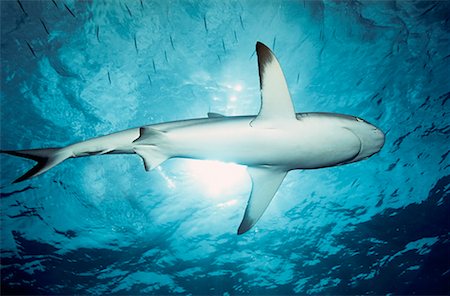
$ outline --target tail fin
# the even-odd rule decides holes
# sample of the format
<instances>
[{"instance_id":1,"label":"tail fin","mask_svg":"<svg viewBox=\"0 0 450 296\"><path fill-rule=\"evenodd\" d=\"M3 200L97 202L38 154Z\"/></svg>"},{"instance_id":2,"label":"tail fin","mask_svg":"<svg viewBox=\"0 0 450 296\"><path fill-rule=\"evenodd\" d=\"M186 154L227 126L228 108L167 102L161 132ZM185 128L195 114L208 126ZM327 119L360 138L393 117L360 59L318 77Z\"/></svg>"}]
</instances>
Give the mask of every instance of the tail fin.
<instances>
[{"instance_id":1,"label":"tail fin","mask_svg":"<svg viewBox=\"0 0 450 296\"><path fill-rule=\"evenodd\" d=\"M70 153L66 152L63 148L49 148L45 149L18 150L1 150L0 152L16 156L30 159L36 161L37 163L33 168L17 179L13 183L21 182L39 175L47 171L62 162L66 159L70 157Z\"/></svg>"}]
</instances>

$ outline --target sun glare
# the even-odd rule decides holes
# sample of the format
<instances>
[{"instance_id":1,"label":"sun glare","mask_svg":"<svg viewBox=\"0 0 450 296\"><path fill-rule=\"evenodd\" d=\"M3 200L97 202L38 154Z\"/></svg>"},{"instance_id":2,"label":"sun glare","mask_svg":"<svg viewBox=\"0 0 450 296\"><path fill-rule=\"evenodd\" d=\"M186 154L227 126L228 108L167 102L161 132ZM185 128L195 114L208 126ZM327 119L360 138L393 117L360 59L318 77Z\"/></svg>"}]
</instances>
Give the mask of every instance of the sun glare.
<instances>
[{"instance_id":1,"label":"sun glare","mask_svg":"<svg viewBox=\"0 0 450 296\"><path fill-rule=\"evenodd\" d=\"M234 193L241 191L247 185L248 177L245 166L238 165L233 163L226 163L218 161L198 161L192 160L187 163L190 177L198 186L200 191L209 197L215 198L228 197ZM231 202L230 204L225 203L223 204L231 205L235 203Z\"/></svg>"},{"instance_id":2,"label":"sun glare","mask_svg":"<svg viewBox=\"0 0 450 296\"><path fill-rule=\"evenodd\" d=\"M235 91L240 92L242 89L242 85L240 84L236 84L234 88Z\"/></svg>"}]
</instances>

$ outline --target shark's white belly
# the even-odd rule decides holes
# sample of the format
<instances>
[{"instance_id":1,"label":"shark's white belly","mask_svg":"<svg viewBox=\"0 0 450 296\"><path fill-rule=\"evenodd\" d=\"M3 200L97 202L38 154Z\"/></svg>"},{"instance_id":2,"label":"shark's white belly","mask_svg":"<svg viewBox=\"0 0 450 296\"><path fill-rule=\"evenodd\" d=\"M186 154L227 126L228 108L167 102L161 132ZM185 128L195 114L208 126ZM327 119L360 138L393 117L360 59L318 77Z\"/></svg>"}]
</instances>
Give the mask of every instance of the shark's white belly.
<instances>
[{"instance_id":1,"label":"shark's white belly","mask_svg":"<svg viewBox=\"0 0 450 296\"><path fill-rule=\"evenodd\" d=\"M361 144L357 136L346 129L328 124L327 119L310 118L298 121L295 125L288 126L282 129L274 128L256 128L249 126L253 117L240 117L238 118L211 119L169 129L167 133L167 142L161 144L164 151L169 151L171 157L178 157L200 159L211 159L237 163L252 166L264 165L275 166L290 169L307 169L331 166L349 161L358 154Z\"/></svg>"},{"instance_id":2,"label":"shark's white belly","mask_svg":"<svg viewBox=\"0 0 450 296\"><path fill-rule=\"evenodd\" d=\"M166 136L162 142L156 144L161 151L169 158L174 157L199 159L218 160L252 166L259 166L264 165L284 168L288 170L293 169L309 169L326 167L349 162L358 155L362 144L359 138L349 130L336 124L336 118L324 116L316 117L306 117L288 126L281 128L255 128L249 125L254 118L250 116L229 118L205 119L172 122L148 126L157 130L164 131ZM85 156L97 154L122 153L134 153L135 146L133 142L139 137L139 129L131 129L68 146L74 157Z\"/></svg>"}]
</instances>

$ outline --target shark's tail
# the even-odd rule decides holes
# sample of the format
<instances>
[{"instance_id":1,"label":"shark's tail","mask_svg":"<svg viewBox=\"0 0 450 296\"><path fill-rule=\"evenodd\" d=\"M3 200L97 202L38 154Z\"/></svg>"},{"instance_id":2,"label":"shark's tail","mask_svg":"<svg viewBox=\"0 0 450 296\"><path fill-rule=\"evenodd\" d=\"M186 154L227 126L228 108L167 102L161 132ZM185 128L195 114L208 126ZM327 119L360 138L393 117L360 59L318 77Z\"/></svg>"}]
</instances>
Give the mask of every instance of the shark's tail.
<instances>
[{"instance_id":1,"label":"shark's tail","mask_svg":"<svg viewBox=\"0 0 450 296\"><path fill-rule=\"evenodd\" d=\"M0 152L33 160L37 162L35 166L23 175L14 181L13 183L21 182L39 175L49 170L60 163L67 159L71 157L70 152L63 148L49 148L45 149L18 150L0 150Z\"/></svg>"}]
</instances>

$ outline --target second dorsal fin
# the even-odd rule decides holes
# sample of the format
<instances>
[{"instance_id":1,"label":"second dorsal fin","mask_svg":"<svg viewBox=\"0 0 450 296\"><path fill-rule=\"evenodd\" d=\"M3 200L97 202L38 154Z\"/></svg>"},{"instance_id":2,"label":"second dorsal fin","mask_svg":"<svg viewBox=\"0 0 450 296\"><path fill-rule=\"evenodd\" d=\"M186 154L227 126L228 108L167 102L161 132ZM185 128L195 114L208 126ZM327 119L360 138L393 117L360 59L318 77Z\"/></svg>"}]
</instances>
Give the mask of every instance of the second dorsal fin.
<instances>
[{"instance_id":1,"label":"second dorsal fin","mask_svg":"<svg viewBox=\"0 0 450 296\"><path fill-rule=\"evenodd\" d=\"M209 117L207 118L222 118L227 116L218 113L212 112L208 112L207 116Z\"/></svg>"}]
</instances>

